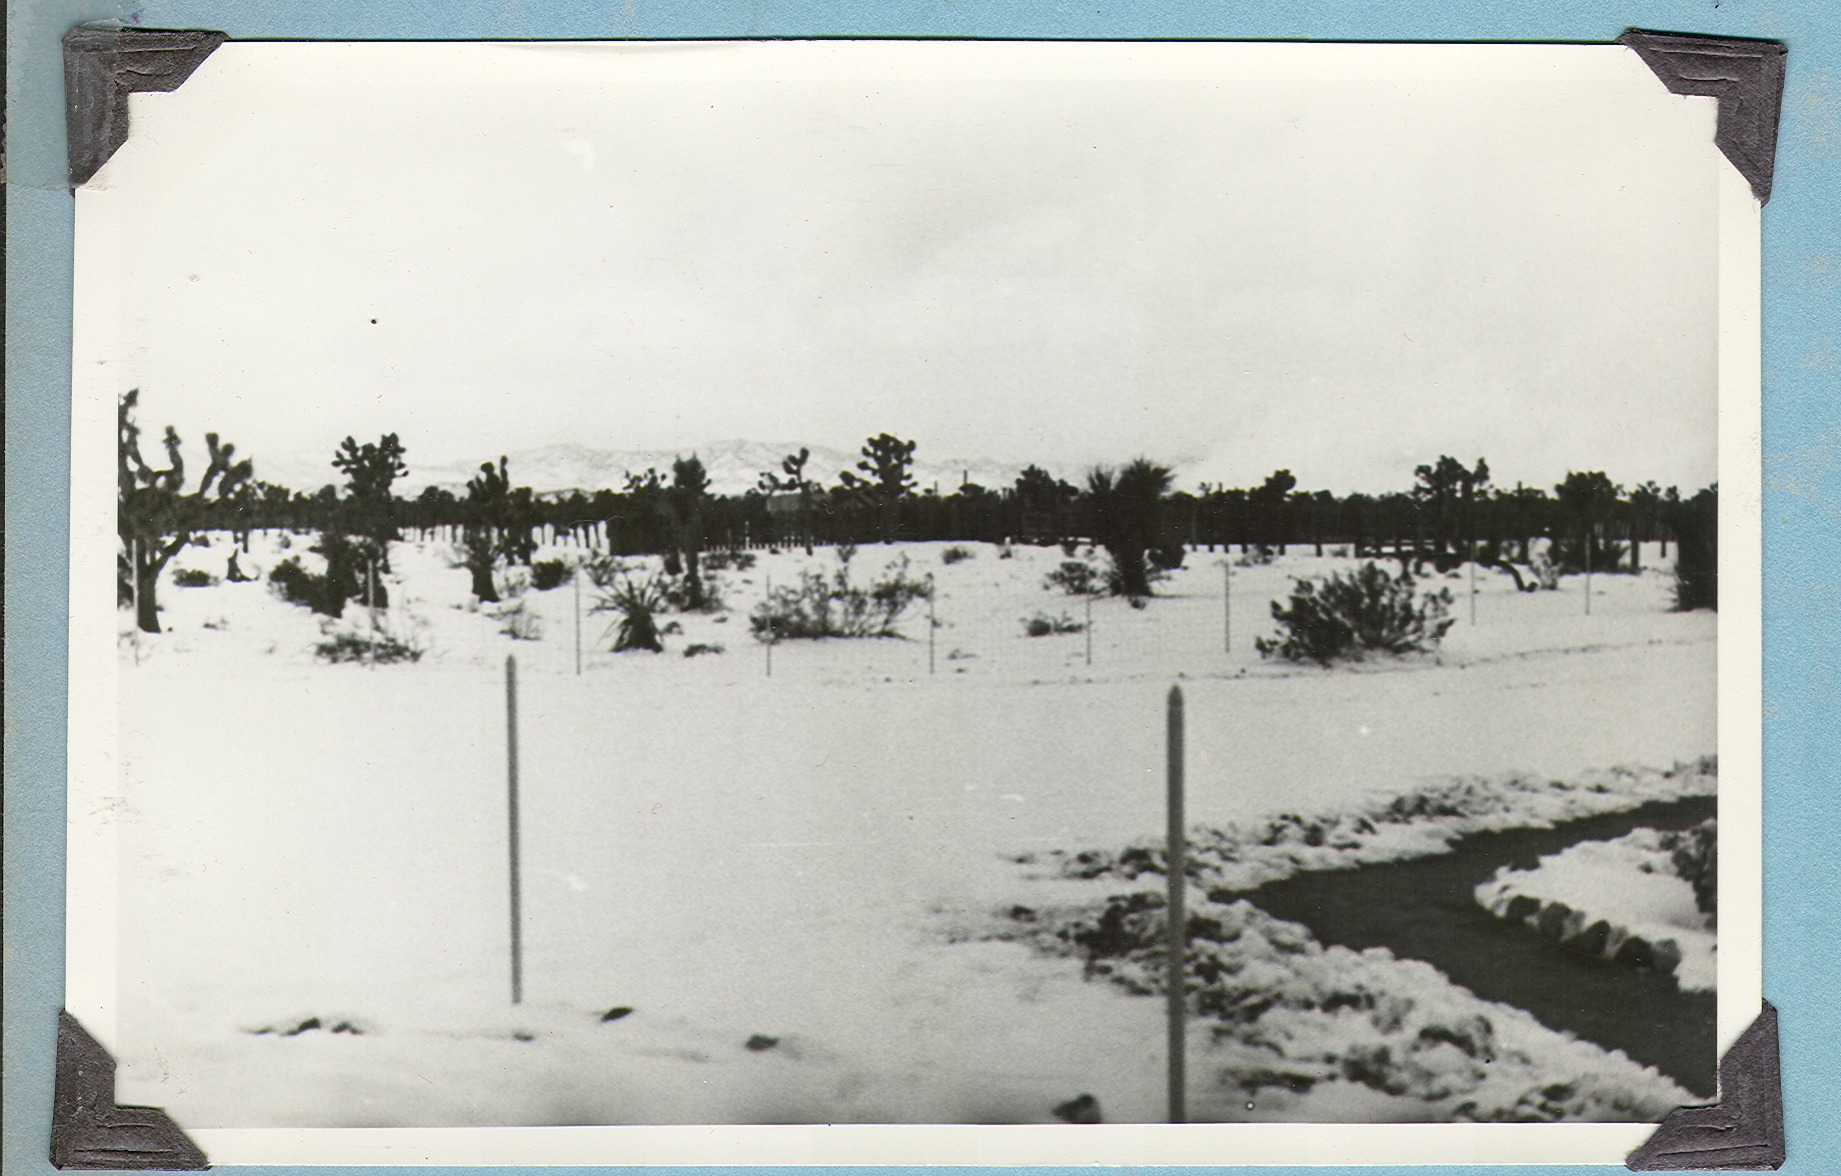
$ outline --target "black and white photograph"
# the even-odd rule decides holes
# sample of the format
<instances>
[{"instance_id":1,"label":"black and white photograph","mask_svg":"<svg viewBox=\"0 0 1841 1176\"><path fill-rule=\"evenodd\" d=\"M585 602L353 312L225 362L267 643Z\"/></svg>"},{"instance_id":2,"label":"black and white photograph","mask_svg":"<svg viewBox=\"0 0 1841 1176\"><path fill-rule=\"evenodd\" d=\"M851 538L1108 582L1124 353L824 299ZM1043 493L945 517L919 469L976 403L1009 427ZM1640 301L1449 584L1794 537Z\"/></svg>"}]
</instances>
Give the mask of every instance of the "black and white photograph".
<instances>
[{"instance_id":1,"label":"black and white photograph","mask_svg":"<svg viewBox=\"0 0 1841 1176\"><path fill-rule=\"evenodd\" d=\"M1543 1125L1621 1125L1612 1160L1676 1107L1713 1101L1719 1054L1758 1009L1757 201L1714 142L1714 100L1673 94L1624 46L796 41L654 43L224 44L172 93L134 94L129 139L78 192L73 424L70 1008L117 1059L120 1102L162 1108L220 1163L280 1130L1039 1124L1052 1152L1094 1125Z\"/></svg>"}]
</instances>

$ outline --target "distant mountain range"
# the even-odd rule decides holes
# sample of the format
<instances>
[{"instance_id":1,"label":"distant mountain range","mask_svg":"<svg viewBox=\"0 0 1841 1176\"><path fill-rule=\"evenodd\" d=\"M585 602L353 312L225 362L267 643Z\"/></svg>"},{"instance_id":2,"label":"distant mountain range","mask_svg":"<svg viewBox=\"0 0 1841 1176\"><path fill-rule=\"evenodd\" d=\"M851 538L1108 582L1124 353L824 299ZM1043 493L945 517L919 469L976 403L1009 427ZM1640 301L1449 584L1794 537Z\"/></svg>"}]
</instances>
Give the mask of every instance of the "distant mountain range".
<instances>
[{"instance_id":1,"label":"distant mountain range","mask_svg":"<svg viewBox=\"0 0 1841 1176\"><path fill-rule=\"evenodd\" d=\"M508 470L513 486L528 486L539 493L622 488L627 474L656 469L669 481L673 459L694 454L702 460L716 494L739 494L757 487L763 470L781 473L782 460L802 448L799 444L729 440L680 449L602 450L568 442L508 453ZM967 480L994 490L1013 485L1025 465L981 459L930 459L918 452L911 476L922 491L937 486L940 493L949 494ZM307 493L340 479L327 458L262 458L256 462L257 477ZM460 493L478 470L479 462L416 465L411 455L407 474L395 487L397 495L413 496L432 484ZM828 487L837 484L840 471L855 469L858 453L807 445L812 452L805 469L806 476ZM1079 483L1084 472L1044 465L1051 474Z\"/></svg>"}]
</instances>

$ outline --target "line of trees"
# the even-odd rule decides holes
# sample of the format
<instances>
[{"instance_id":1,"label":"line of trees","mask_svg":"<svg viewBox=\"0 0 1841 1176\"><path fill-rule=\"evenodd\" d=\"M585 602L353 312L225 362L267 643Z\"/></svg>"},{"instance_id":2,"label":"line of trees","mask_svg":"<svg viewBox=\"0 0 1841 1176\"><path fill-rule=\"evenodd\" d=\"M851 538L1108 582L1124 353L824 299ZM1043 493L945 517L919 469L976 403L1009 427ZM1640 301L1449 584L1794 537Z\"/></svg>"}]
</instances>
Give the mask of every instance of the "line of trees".
<instances>
[{"instance_id":1,"label":"line of trees","mask_svg":"<svg viewBox=\"0 0 1841 1176\"><path fill-rule=\"evenodd\" d=\"M505 564L529 564L540 542L573 540L615 555L664 554L682 569L692 595L701 592L700 555L703 550L851 544L901 540L1097 544L1108 551L1129 595L1148 593L1146 563L1175 567L1185 546L1282 553L1297 545L1345 548L1356 557L1390 557L1446 571L1467 561L1510 569L1528 565L1540 546L1558 571L1638 571L1643 543L1682 544L1680 555L1713 573L1718 491L1711 487L1689 498L1650 482L1626 489L1600 471L1576 471L1552 488L1497 486L1482 459L1467 464L1447 455L1416 468L1410 487L1380 495L1300 490L1290 470L1277 469L1255 488L1203 484L1194 492L1174 489L1170 469L1142 458L1092 472L1079 487L1031 465L1009 486L989 488L968 482L947 495L917 488L913 474L916 443L884 432L864 441L857 464L829 488L807 474L809 450L790 453L743 494L715 494L697 456L680 457L668 478L653 469L628 474L622 486L541 495L518 485L505 457L483 463L462 494L432 485L413 498L397 497L392 485L406 473L405 449L394 433L366 445L347 437L330 464L345 479L307 494L257 480L250 464L209 434L210 465L197 487L186 491L178 436L166 429L167 468L154 470L140 456L133 391L121 401L120 527L123 601L134 599L141 628L158 632L155 586L160 568L197 532L230 531L245 551L252 530L318 531L338 598L380 602L390 543L406 532L447 537L462 554L480 600L497 600L492 570Z\"/></svg>"}]
</instances>

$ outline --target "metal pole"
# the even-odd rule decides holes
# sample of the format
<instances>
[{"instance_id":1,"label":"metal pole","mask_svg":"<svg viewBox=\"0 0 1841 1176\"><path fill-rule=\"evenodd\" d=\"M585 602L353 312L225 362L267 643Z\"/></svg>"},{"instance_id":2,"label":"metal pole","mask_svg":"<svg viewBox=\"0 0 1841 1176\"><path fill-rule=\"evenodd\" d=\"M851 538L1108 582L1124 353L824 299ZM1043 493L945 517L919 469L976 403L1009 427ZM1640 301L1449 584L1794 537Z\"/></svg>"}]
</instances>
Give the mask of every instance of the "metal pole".
<instances>
[{"instance_id":1,"label":"metal pole","mask_svg":"<svg viewBox=\"0 0 1841 1176\"><path fill-rule=\"evenodd\" d=\"M766 676L770 678L772 673L772 656L774 641L772 592L772 583L770 574L765 577L766 597L766 626L767 630L766 653Z\"/></svg>"},{"instance_id":2,"label":"metal pole","mask_svg":"<svg viewBox=\"0 0 1841 1176\"><path fill-rule=\"evenodd\" d=\"M519 802L519 768L516 655L508 655L506 661L508 802L511 978L512 1004L521 1003L522 990L521 898Z\"/></svg>"},{"instance_id":3,"label":"metal pole","mask_svg":"<svg viewBox=\"0 0 1841 1176\"><path fill-rule=\"evenodd\" d=\"M935 670L935 631L937 627L934 596L934 587L930 575L929 580L929 626L928 637L929 673L933 674Z\"/></svg>"},{"instance_id":4,"label":"metal pole","mask_svg":"<svg viewBox=\"0 0 1841 1176\"><path fill-rule=\"evenodd\" d=\"M1585 537L1585 553L1584 557L1585 575L1585 599L1584 612L1588 617L1591 613L1592 571L1592 554L1593 538L1592 527L1588 524Z\"/></svg>"},{"instance_id":5,"label":"metal pole","mask_svg":"<svg viewBox=\"0 0 1841 1176\"><path fill-rule=\"evenodd\" d=\"M580 587L581 567L579 563L572 574L573 595L575 672L579 676L582 672L581 625L582 620Z\"/></svg>"},{"instance_id":6,"label":"metal pole","mask_svg":"<svg viewBox=\"0 0 1841 1176\"><path fill-rule=\"evenodd\" d=\"M1184 701L1180 687L1172 685L1168 697L1167 738L1167 883L1166 988L1168 1031L1169 1077L1169 1122L1186 1122L1185 1077L1186 1020L1184 982L1186 943L1186 923L1185 900L1186 845L1184 807Z\"/></svg>"},{"instance_id":7,"label":"metal pole","mask_svg":"<svg viewBox=\"0 0 1841 1176\"><path fill-rule=\"evenodd\" d=\"M375 589L377 573L377 561L373 558L370 562L366 586L367 609L370 627L370 641L367 656L371 669L375 667L377 632L378 627L375 600Z\"/></svg>"},{"instance_id":8,"label":"metal pole","mask_svg":"<svg viewBox=\"0 0 1841 1176\"><path fill-rule=\"evenodd\" d=\"M1476 599L1477 595L1476 576L1475 541L1473 537L1470 546L1469 571L1469 592L1470 596L1469 609L1469 621L1473 627L1476 623Z\"/></svg>"},{"instance_id":9,"label":"metal pole","mask_svg":"<svg viewBox=\"0 0 1841 1176\"><path fill-rule=\"evenodd\" d=\"M1224 652L1231 652L1231 560L1223 560L1224 576Z\"/></svg>"},{"instance_id":10,"label":"metal pole","mask_svg":"<svg viewBox=\"0 0 1841 1176\"><path fill-rule=\"evenodd\" d=\"M135 666L139 666L141 649L139 609L139 579L138 540L130 539L130 555L129 580L132 614L132 644Z\"/></svg>"},{"instance_id":11,"label":"metal pole","mask_svg":"<svg viewBox=\"0 0 1841 1176\"><path fill-rule=\"evenodd\" d=\"M1085 596L1085 623L1084 627L1085 641L1085 653L1086 665L1090 667L1092 663L1092 595L1089 591Z\"/></svg>"}]
</instances>

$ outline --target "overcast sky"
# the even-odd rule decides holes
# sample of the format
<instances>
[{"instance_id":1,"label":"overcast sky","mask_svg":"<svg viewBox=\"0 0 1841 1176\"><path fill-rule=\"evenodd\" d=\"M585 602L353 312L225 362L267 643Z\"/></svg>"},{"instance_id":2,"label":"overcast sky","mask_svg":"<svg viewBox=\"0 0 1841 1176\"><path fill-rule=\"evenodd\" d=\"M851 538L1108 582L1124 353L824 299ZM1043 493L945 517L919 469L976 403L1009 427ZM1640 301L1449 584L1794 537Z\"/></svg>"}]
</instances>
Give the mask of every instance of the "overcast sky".
<instances>
[{"instance_id":1,"label":"overcast sky","mask_svg":"<svg viewBox=\"0 0 1841 1176\"><path fill-rule=\"evenodd\" d=\"M401 433L413 461L473 460L563 440L598 448L682 447L735 438L852 447L884 429L917 440L924 454L1076 466L1144 454L1238 485L1284 465L1309 489L1403 489L1414 465L1442 454L1488 458L1499 483L1552 484L1573 468L1694 488L1715 480L1716 180L1712 101L1672 96L1621 48L1401 48L789 43L752 46L226 45L176 94L135 96L134 137L79 201L79 237L95 217L120 217L119 265L79 303L120 335L77 360L142 393L144 424L219 431L256 457L327 453L347 434Z\"/></svg>"}]
</instances>

